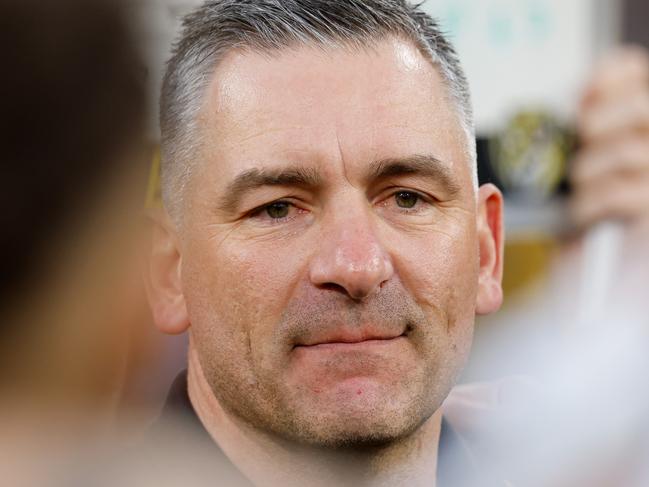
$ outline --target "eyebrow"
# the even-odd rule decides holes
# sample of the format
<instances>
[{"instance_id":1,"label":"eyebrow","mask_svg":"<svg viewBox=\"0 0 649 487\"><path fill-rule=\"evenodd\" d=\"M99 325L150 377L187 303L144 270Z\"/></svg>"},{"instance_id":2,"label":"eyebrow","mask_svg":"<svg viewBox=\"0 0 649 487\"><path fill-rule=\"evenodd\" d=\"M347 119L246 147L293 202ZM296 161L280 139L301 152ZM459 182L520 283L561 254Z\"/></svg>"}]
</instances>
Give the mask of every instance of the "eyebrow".
<instances>
[{"instance_id":1,"label":"eyebrow","mask_svg":"<svg viewBox=\"0 0 649 487\"><path fill-rule=\"evenodd\" d=\"M461 191L461 187L453 173L450 167L439 159L431 155L415 155L402 158L391 158L379 160L371 164L367 176L368 181L379 180L397 176L412 175L420 176L435 180L439 182L451 196L455 196Z\"/></svg>"},{"instance_id":2,"label":"eyebrow","mask_svg":"<svg viewBox=\"0 0 649 487\"><path fill-rule=\"evenodd\" d=\"M265 186L277 186L311 188L321 187L323 183L320 173L314 168L294 167L284 167L275 169L255 168L243 172L236 176L226 187L225 194L220 200L219 206L222 211L233 213L239 208L241 201L248 193ZM415 155L402 158L389 158L376 161L371 164L365 178L367 183L392 177L408 175L416 175L439 181L451 197L457 195L461 189L448 166L432 155Z\"/></svg>"},{"instance_id":3,"label":"eyebrow","mask_svg":"<svg viewBox=\"0 0 649 487\"><path fill-rule=\"evenodd\" d=\"M267 186L294 186L308 188L314 188L322 185L322 178L315 168L291 167L283 167L285 168L269 169L253 168L238 175L228 184L225 191L225 195L221 198L220 205L221 209L228 212L234 212L239 206L241 201L245 195L259 188Z\"/></svg>"}]
</instances>

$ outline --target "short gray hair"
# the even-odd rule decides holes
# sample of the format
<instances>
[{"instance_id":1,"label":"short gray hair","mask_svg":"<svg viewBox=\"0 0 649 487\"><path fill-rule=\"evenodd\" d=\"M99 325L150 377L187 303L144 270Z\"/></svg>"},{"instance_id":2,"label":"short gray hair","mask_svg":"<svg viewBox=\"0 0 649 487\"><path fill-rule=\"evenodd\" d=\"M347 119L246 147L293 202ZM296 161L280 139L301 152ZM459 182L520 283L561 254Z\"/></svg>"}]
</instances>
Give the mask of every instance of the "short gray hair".
<instances>
[{"instance_id":1,"label":"short gray hair","mask_svg":"<svg viewBox=\"0 0 649 487\"><path fill-rule=\"evenodd\" d=\"M466 130L475 179L475 145L472 109L468 84L454 48L441 31L437 22L421 9L420 4L413 5L404 0L209 0L184 18L182 35L176 43L164 78L160 104L161 147L162 159L162 196L166 207L174 219L178 220L182 211L184 191L200 146L201 137L197 129L198 115L203 105L205 92L212 79L218 62L232 49L245 49L257 52L266 52L303 44L324 46L367 46L388 36L395 36L411 42L438 68L456 105L462 125Z\"/></svg>"}]
</instances>

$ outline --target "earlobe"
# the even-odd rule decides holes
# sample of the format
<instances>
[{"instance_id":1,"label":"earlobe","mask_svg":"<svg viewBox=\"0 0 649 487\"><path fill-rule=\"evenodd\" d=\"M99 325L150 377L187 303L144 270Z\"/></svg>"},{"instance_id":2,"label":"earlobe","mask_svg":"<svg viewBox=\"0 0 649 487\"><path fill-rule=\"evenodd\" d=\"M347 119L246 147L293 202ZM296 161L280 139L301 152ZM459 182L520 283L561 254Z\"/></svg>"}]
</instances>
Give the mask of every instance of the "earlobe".
<instances>
[{"instance_id":1,"label":"earlobe","mask_svg":"<svg viewBox=\"0 0 649 487\"><path fill-rule=\"evenodd\" d=\"M477 225L480 259L478 290L476 304L476 314L487 314L497 311L501 306L503 297L502 288L503 261L504 255L503 198L501 193L493 184L485 184L479 188L478 196Z\"/></svg>"},{"instance_id":2,"label":"earlobe","mask_svg":"<svg viewBox=\"0 0 649 487\"><path fill-rule=\"evenodd\" d=\"M148 299L156 326L166 334L181 334L189 328L189 320L184 295L182 289L181 272L182 260L176 231L168 216L162 209L149 214L149 221L151 225L151 243L144 278Z\"/></svg>"}]
</instances>

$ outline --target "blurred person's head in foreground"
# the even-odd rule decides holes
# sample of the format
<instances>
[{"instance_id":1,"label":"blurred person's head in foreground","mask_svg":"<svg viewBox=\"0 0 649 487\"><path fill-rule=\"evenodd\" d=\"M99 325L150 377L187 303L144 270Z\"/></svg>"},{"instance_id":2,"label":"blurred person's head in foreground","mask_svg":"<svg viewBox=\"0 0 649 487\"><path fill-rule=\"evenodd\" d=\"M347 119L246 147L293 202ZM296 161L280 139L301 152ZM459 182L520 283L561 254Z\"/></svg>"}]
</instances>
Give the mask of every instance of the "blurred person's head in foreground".
<instances>
[{"instance_id":1,"label":"blurred person's head in foreground","mask_svg":"<svg viewBox=\"0 0 649 487\"><path fill-rule=\"evenodd\" d=\"M398 0L357 0L338 2L309 0L210 1L185 18L184 31L167 69L161 101L163 211L156 236L148 286L156 324L167 333L190 332L188 383L190 402L214 440L254 483L298 481L312 460L346 460L359 475L375 480L400 478L408 484L433 480L441 420L440 408L468 357L476 314L493 312L500 306L502 261L501 194L492 184L477 188L475 145L468 86L455 52L434 21L419 8ZM284 456L298 445L304 455ZM329 471L328 482L341 482Z\"/></svg>"},{"instance_id":2,"label":"blurred person's head in foreground","mask_svg":"<svg viewBox=\"0 0 649 487\"><path fill-rule=\"evenodd\" d=\"M146 168L143 149L145 105L141 63L120 1L68 0L49 2L17 0L0 2L0 40L4 47L3 72L1 79L2 189L0 201L2 268L0 274L2 325L0 348L2 405L30 397L35 408L49 409L55 401L89 408L106 403L114 394L124 357L126 324L130 314L138 312L130 301L136 299L136 270L132 264L134 211L145 202L141 176Z\"/></svg>"}]
</instances>

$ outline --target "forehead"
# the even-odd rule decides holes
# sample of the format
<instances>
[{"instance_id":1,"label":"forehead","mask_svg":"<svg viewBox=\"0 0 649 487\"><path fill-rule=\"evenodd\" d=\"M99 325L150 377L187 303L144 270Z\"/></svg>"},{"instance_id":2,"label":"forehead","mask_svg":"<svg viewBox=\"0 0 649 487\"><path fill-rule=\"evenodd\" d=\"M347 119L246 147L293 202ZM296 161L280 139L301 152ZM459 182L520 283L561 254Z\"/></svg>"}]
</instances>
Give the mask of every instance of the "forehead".
<instances>
[{"instance_id":1,"label":"forehead","mask_svg":"<svg viewBox=\"0 0 649 487\"><path fill-rule=\"evenodd\" d=\"M315 164L323 161L342 160L352 166L378 158L401 157L416 154L430 154L457 167L466 166L465 136L445 85L437 69L410 43L396 39L386 39L367 49L298 47L274 53L230 52L219 65L208 93L202 119L205 138L204 151L209 161L218 162L220 172L233 173L266 164L309 161Z\"/></svg>"}]
</instances>

